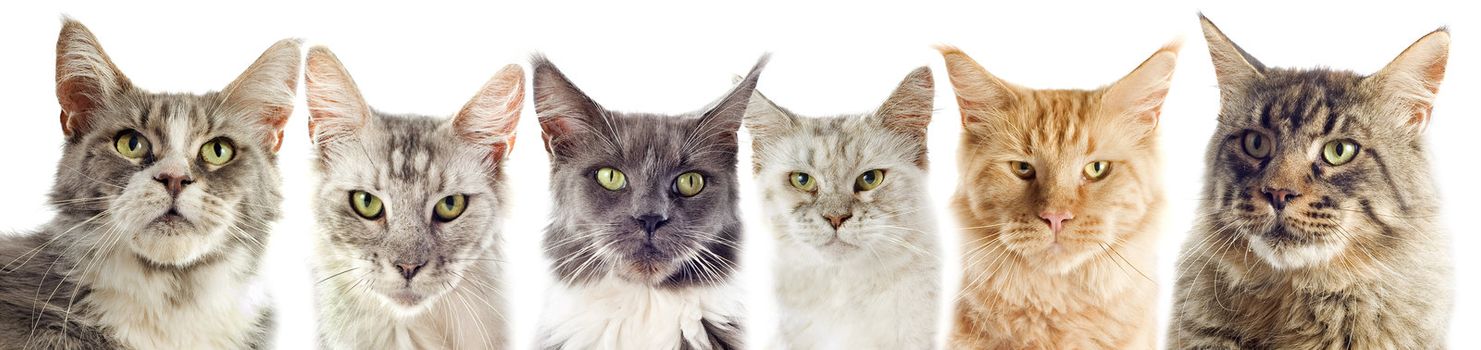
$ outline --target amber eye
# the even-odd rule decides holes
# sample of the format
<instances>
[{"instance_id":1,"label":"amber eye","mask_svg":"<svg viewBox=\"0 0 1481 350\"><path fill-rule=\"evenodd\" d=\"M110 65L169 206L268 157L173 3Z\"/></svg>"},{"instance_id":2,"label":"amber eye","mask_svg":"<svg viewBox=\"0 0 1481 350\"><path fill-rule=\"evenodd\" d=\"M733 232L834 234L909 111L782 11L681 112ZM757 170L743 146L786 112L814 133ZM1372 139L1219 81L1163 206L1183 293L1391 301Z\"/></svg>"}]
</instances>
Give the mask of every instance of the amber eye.
<instances>
[{"instance_id":1,"label":"amber eye","mask_svg":"<svg viewBox=\"0 0 1481 350\"><path fill-rule=\"evenodd\" d=\"M1092 180L1098 180L1104 178L1109 173L1110 167L1110 163L1106 161L1094 161L1087 164L1084 168L1084 172L1086 177Z\"/></svg>"},{"instance_id":2,"label":"amber eye","mask_svg":"<svg viewBox=\"0 0 1481 350\"><path fill-rule=\"evenodd\" d=\"M1247 131L1242 140L1243 148L1245 152L1250 156L1259 159L1263 159L1269 156L1272 150L1272 146L1269 139L1264 135L1256 131Z\"/></svg>"},{"instance_id":3,"label":"amber eye","mask_svg":"<svg viewBox=\"0 0 1481 350\"><path fill-rule=\"evenodd\" d=\"M115 136L115 148L118 153L128 159L138 159L142 158L150 152L150 143L143 135L133 130L126 130Z\"/></svg>"},{"instance_id":4,"label":"amber eye","mask_svg":"<svg viewBox=\"0 0 1481 350\"><path fill-rule=\"evenodd\" d=\"M1023 179L1032 179L1035 175L1035 170L1033 166L1027 162L1015 161L1010 161L1010 170L1017 176Z\"/></svg>"}]
</instances>

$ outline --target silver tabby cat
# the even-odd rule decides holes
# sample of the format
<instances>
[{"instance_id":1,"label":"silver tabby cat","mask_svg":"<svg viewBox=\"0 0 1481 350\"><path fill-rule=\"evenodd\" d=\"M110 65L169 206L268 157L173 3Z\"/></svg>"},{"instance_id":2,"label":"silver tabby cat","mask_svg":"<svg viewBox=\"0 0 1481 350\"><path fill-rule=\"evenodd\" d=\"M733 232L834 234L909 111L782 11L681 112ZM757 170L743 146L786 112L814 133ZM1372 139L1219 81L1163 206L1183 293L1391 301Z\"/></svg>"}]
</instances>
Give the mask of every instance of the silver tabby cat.
<instances>
[{"instance_id":1,"label":"silver tabby cat","mask_svg":"<svg viewBox=\"0 0 1481 350\"><path fill-rule=\"evenodd\" d=\"M1449 34L1443 29L1422 37L1376 74L1365 76L1341 70L1269 68L1238 47L1205 17L1203 27L1219 81L1222 106L1207 155L1207 182L1196 228L1186 243L1179 267L1169 345L1178 349L1444 349L1451 302L1447 237L1436 222L1438 207L1422 137L1448 57Z\"/></svg>"},{"instance_id":2,"label":"silver tabby cat","mask_svg":"<svg viewBox=\"0 0 1481 350\"><path fill-rule=\"evenodd\" d=\"M294 102L300 56L298 41L284 40L272 46L238 78L221 91L202 94L156 93L138 88L114 66L94 35L77 21L65 19L57 47L57 93L61 106L61 123L65 142L49 204L56 208L56 217L34 234L0 239L0 349L239 349L268 347L272 311L258 282L258 268L272 222L278 218L281 199L275 153Z\"/></svg>"},{"instance_id":3,"label":"silver tabby cat","mask_svg":"<svg viewBox=\"0 0 1481 350\"><path fill-rule=\"evenodd\" d=\"M313 197L319 233L315 266L322 347L334 349L506 349L508 340L501 287L501 229L510 205L502 166L513 142L524 93L524 72L519 66L509 65L499 72L451 119L389 114L372 110L339 60L326 47L313 47L308 54L305 72L310 116L309 129L317 150L314 166L318 184Z\"/></svg>"}]
</instances>

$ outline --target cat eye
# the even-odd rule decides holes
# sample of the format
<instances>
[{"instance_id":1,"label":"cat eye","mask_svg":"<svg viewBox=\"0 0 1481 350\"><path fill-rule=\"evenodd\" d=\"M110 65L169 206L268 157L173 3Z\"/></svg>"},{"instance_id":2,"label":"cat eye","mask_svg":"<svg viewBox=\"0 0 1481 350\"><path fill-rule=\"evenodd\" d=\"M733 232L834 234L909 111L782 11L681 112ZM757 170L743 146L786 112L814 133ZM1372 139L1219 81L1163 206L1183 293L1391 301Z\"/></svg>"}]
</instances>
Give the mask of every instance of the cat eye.
<instances>
[{"instance_id":1,"label":"cat eye","mask_svg":"<svg viewBox=\"0 0 1481 350\"><path fill-rule=\"evenodd\" d=\"M596 181L604 188L608 190L615 191L625 188L626 184L625 174L615 168L605 167L598 170L595 175Z\"/></svg>"},{"instance_id":2,"label":"cat eye","mask_svg":"<svg viewBox=\"0 0 1481 350\"><path fill-rule=\"evenodd\" d=\"M1010 161L1010 170L1017 176L1023 179L1032 179L1035 175L1035 170L1032 165L1028 164L1027 162L1015 161Z\"/></svg>"},{"instance_id":3,"label":"cat eye","mask_svg":"<svg viewBox=\"0 0 1481 350\"><path fill-rule=\"evenodd\" d=\"M434 213L437 220L444 222L449 222L459 217L465 211L467 203L465 195L460 194L456 194L442 198L434 207Z\"/></svg>"},{"instance_id":4,"label":"cat eye","mask_svg":"<svg viewBox=\"0 0 1481 350\"><path fill-rule=\"evenodd\" d=\"M1323 153L1323 157L1326 162L1334 166L1338 166L1348 163L1353 160L1358 153L1360 148L1354 141L1348 140L1338 140L1329 142L1324 146Z\"/></svg>"},{"instance_id":5,"label":"cat eye","mask_svg":"<svg viewBox=\"0 0 1481 350\"><path fill-rule=\"evenodd\" d=\"M1110 163L1106 161L1094 161L1087 164L1084 168L1085 175L1088 179L1097 180L1104 178L1109 173Z\"/></svg>"},{"instance_id":6,"label":"cat eye","mask_svg":"<svg viewBox=\"0 0 1481 350\"><path fill-rule=\"evenodd\" d=\"M125 130L115 136L114 145L117 152L126 158L131 159L138 159L142 158L150 152L150 143L143 135L133 130Z\"/></svg>"},{"instance_id":7,"label":"cat eye","mask_svg":"<svg viewBox=\"0 0 1481 350\"><path fill-rule=\"evenodd\" d=\"M880 169L873 169L865 172L858 177L856 181L856 190L861 191L867 191L875 189L883 183L885 175L884 171Z\"/></svg>"},{"instance_id":8,"label":"cat eye","mask_svg":"<svg viewBox=\"0 0 1481 350\"><path fill-rule=\"evenodd\" d=\"M380 218L384 211L383 204L381 200L377 197L364 191L357 190L350 193L350 203L355 212L363 218L373 220Z\"/></svg>"},{"instance_id":9,"label":"cat eye","mask_svg":"<svg viewBox=\"0 0 1481 350\"><path fill-rule=\"evenodd\" d=\"M213 165L222 165L230 161L234 158L234 146L229 139L221 138L216 138L202 145L200 152L201 158L207 163Z\"/></svg>"},{"instance_id":10,"label":"cat eye","mask_svg":"<svg viewBox=\"0 0 1481 350\"><path fill-rule=\"evenodd\" d=\"M793 187L803 191L810 192L816 188L816 181L809 174L801 172L794 172L789 174L789 181Z\"/></svg>"},{"instance_id":11,"label":"cat eye","mask_svg":"<svg viewBox=\"0 0 1481 350\"><path fill-rule=\"evenodd\" d=\"M1267 137L1256 131L1247 131L1242 139L1243 150L1250 156L1259 159L1264 159L1270 155L1272 148Z\"/></svg>"},{"instance_id":12,"label":"cat eye","mask_svg":"<svg viewBox=\"0 0 1481 350\"><path fill-rule=\"evenodd\" d=\"M703 189L705 185L705 181L704 176L696 172L688 172L680 175L675 181L675 189L682 197L692 197L700 193Z\"/></svg>"}]
</instances>

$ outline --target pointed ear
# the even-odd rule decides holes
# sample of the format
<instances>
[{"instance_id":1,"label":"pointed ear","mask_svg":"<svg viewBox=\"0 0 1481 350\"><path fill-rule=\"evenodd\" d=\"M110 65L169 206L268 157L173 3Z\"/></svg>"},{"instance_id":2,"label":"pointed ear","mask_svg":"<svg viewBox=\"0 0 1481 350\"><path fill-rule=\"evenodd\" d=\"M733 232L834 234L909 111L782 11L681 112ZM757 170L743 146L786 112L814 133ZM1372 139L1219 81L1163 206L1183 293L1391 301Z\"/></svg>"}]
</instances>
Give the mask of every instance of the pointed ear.
<instances>
[{"instance_id":1,"label":"pointed ear","mask_svg":"<svg viewBox=\"0 0 1481 350\"><path fill-rule=\"evenodd\" d=\"M1180 42L1172 42L1163 47L1126 76L1106 88L1101 101L1101 112L1118 121L1126 121L1143 127L1148 131L1155 130L1159 120L1160 111L1169 89L1175 66Z\"/></svg>"},{"instance_id":2,"label":"pointed ear","mask_svg":"<svg viewBox=\"0 0 1481 350\"><path fill-rule=\"evenodd\" d=\"M760 140L778 136L795 129L798 125L796 119L791 113L776 105L758 90L754 90L746 108L744 119L744 124L752 135L753 140ZM737 83L743 78L737 77Z\"/></svg>"},{"instance_id":3,"label":"pointed ear","mask_svg":"<svg viewBox=\"0 0 1481 350\"><path fill-rule=\"evenodd\" d=\"M953 86L962 115L962 123L967 130L978 130L994 120L1002 118L1017 103L1019 92L1017 88L995 77L959 49L949 46L938 46L937 48L942 54L946 65L948 76Z\"/></svg>"},{"instance_id":4,"label":"pointed ear","mask_svg":"<svg viewBox=\"0 0 1481 350\"><path fill-rule=\"evenodd\" d=\"M1265 66L1232 41L1212 22L1201 14L1199 14L1202 28L1216 73L1221 92L1222 99L1228 99L1243 93L1244 89L1254 81L1262 77Z\"/></svg>"},{"instance_id":5,"label":"pointed ear","mask_svg":"<svg viewBox=\"0 0 1481 350\"><path fill-rule=\"evenodd\" d=\"M268 49L243 73L223 90L226 106L250 117L250 121L265 126L261 141L275 152L281 147L284 127L293 110L300 67L300 41L296 39L285 39L276 43Z\"/></svg>"},{"instance_id":6,"label":"pointed ear","mask_svg":"<svg viewBox=\"0 0 1481 350\"><path fill-rule=\"evenodd\" d=\"M509 64L496 73L460 111L453 119L454 130L465 141L490 147L490 158L495 165L504 158L512 148L515 138L515 130L524 99L524 71L519 65Z\"/></svg>"},{"instance_id":7,"label":"pointed ear","mask_svg":"<svg viewBox=\"0 0 1481 350\"><path fill-rule=\"evenodd\" d=\"M536 54L532 59L533 81L533 97L546 151L552 155L563 154L572 146L575 140L571 137L578 133L598 130L595 126L600 124L605 115L604 109L580 90L544 56Z\"/></svg>"},{"instance_id":8,"label":"pointed ear","mask_svg":"<svg viewBox=\"0 0 1481 350\"><path fill-rule=\"evenodd\" d=\"M745 77L723 97L707 109L701 116L697 132L706 133L701 137L732 135L729 142L737 142L733 136L741 126L759 79L759 75L764 68L769 59L769 53L761 57Z\"/></svg>"},{"instance_id":9,"label":"pointed ear","mask_svg":"<svg viewBox=\"0 0 1481 350\"><path fill-rule=\"evenodd\" d=\"M934 86L931 70L927 67L920 67L908 74L881 107L876 110L874 114L883 126L900 133L917 137L923 140L933 112Z\"/></svg>"},{"instance_id":10,"label":"pointed ear","mask_svg":"<svg viewBox=\"0 0 1481 350\"><path fill-rule=\"evenodd\" d=\"M1429 122L1434 100L1446 70L1450 37L1447 28L1441 28L1417 40L1376 74L1364 81L1364 85L1370 85L1378 91L1379 97L1387 102L1385 114L1400 117L1394 121L1393 125L1410 129L1417 133L1422 132Z\"/></svg>"},{"instance_id":11,"label":"pointed ear","mask_svg":"<svg viewBox=\"0 0 1481 350\"><path fill-rule=\"evenodd\" d=\"M372 112L365 102L352 78L334 54L327 47L317 46L310 49L307 55L305 70L307 102L310 110L309 125L310 138L318 146L341 138L354 136L369 120Z\"/></svg>"},{"instance_id":12,"label":"pointed ear","mask_svg":"<svg viewBox=\"0 0 1481 350\"><path fill-rule=\"evenodd\" d=\"M64 135L70 138L85 133L90 125L90 120L107 102L132 89L131 83L111 61L93 34L82 24L70 18L64 18L62 28L57 42L56 71L56 92L62 109L60 119Z\"/></svg>"}]
</instances>

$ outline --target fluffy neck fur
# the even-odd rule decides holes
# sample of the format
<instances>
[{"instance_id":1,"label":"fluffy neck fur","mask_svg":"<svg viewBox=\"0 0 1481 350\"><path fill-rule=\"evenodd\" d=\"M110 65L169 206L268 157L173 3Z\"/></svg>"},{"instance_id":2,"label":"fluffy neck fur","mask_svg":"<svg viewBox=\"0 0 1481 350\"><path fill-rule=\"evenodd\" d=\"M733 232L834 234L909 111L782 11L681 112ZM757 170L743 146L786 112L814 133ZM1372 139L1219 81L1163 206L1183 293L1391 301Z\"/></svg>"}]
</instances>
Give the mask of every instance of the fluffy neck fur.
<instances>
[{"instance_id":1,"label":"fluffy neck fur","mask_svg":"<svg viewBox=\"0 0 1481 350\"><path fill-rule=\"evenodd\" d=\"M383 298L355 292L359 281L353 279L333 278L324 271L344 271L350 268L341 260L325 259L316 270L318 279L323 281L317 289L321 336L320 345L328 349L503 349L508 342L505 323L506 316L500 313L505 299L491 286L479 286L466 280L441 296L441 300L413 314L395 313ZM492 281L499 281L495 260L502 260L497 253L492 252L478 258L486 259L468 268L464 273L479 276L492 276ZM318 253L322 256L330 256L334 253L320 249Z\"/></svg>"}]
</instances>

